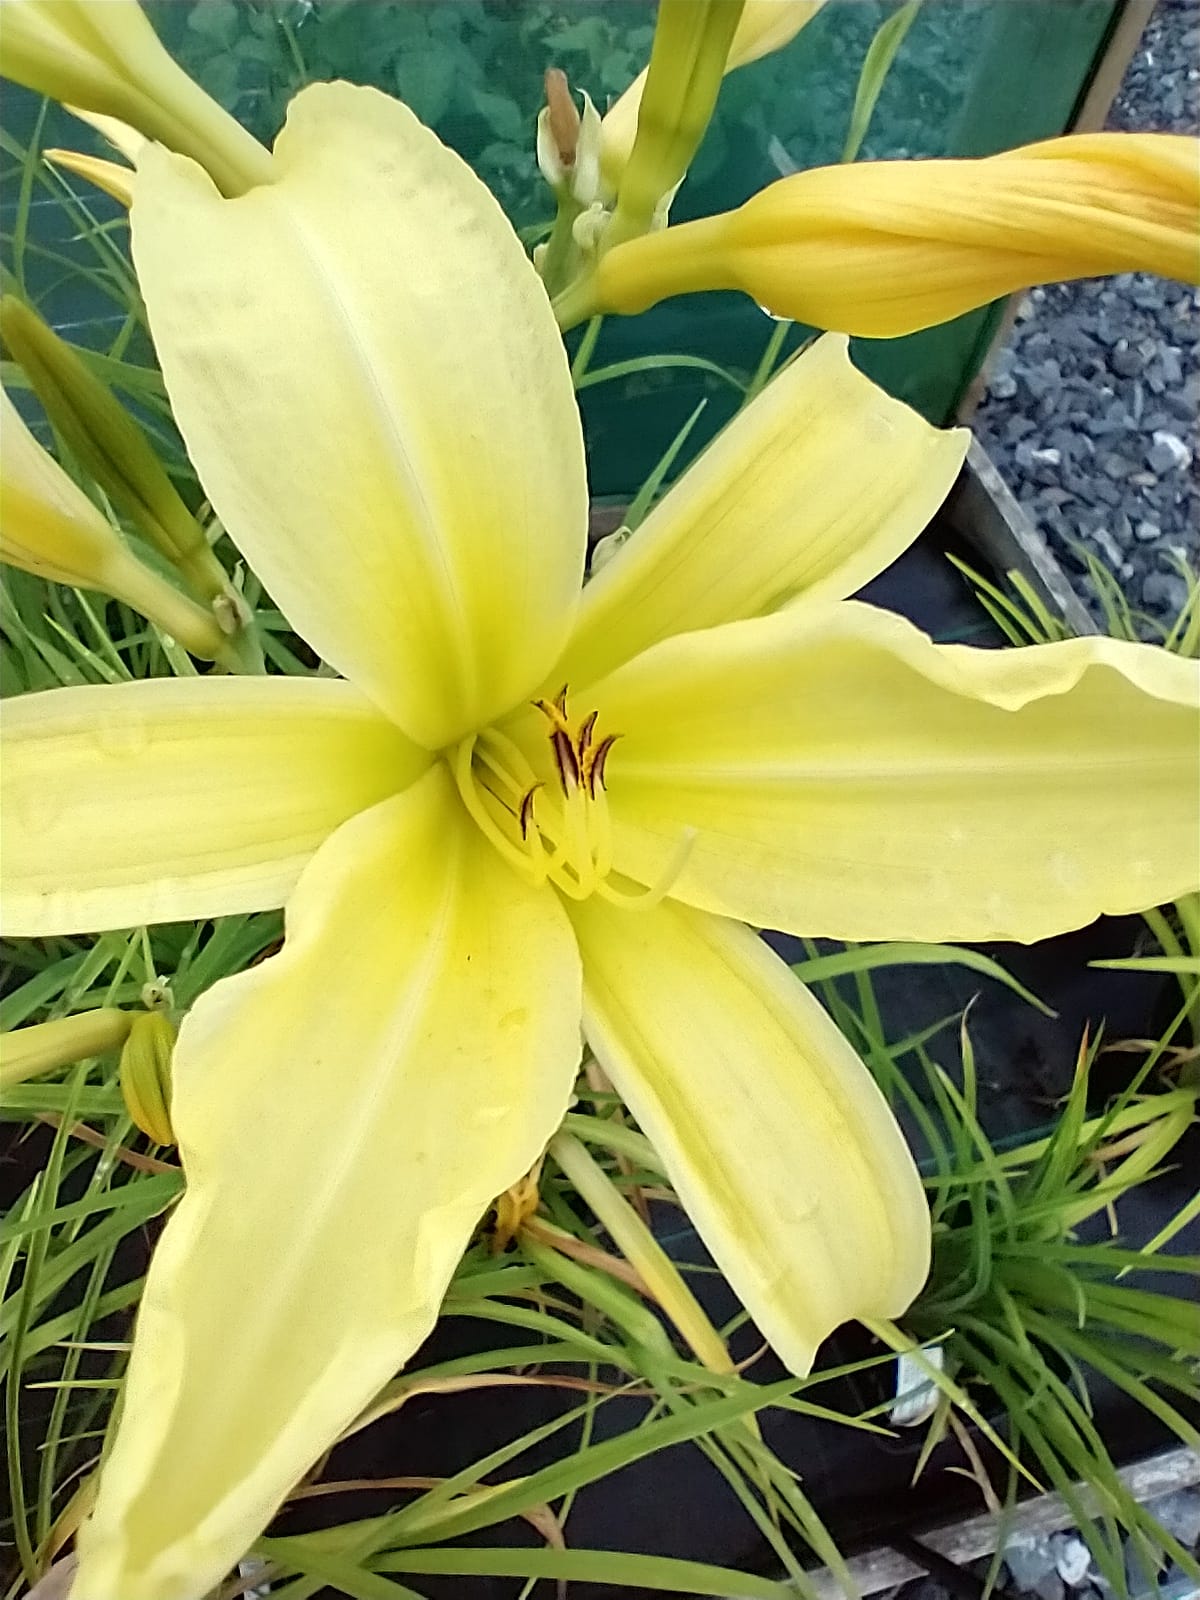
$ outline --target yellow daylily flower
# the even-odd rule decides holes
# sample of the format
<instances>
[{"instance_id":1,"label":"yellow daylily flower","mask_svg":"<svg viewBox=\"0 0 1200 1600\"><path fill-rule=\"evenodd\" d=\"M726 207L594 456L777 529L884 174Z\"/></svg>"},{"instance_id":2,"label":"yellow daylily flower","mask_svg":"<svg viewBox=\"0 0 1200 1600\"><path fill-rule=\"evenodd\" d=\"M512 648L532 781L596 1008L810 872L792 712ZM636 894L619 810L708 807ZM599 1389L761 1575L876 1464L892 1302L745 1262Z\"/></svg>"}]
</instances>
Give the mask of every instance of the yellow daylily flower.
<instances>
[{"instance_id":1,"label":"yellow daylily flower","mask_svg":"<svg viewBox=\"0 0 1200 1600\"><path fill-rule=\"evenodd\" d=\"M214 614L187 598L136 557L97 508L35 439L5 391L0 393L0 561L55 581L98 591L124 601L163 628L195 654L210 660L220 656L229 643Z\"/></svg>"},{"instance_id":2,"label":"yellow daylily flower","mask_svg":"<svg viewBox=\"0 0 1200 1600\"><path fill-rule=\"evenodd\" d=\"M820 10L826 0L746 0L729 48L724 68L726 74L780 49L792 40ZM615 193L633 147L637 131L639 113L649 68L643 70L605 114L601 126L601 171L610 192Z\"/></svg>"},{"instance_id":3,"label":"yellow daylily flower","mask_svg":"<svg viewBox=\"0 0 1200 1600\"><path fill-rule=\"evenodd\" d=\"M834 336L796 360L732 423L584 590L587 501L582 438L565 355L541 285L493 197L404 107L371 90L330 83L302 91L275 146L277 181L230 203L190 161L151 148L140 159L132 212L134 258L176 419L217 514L294 626L343 678L227 677L64 689L10 700L3 726L7 826L0 885L9 931L44 935L287 905L283 951L206 992L182 1023L174 1056L170 1115L188 1185L156 1248L136 1328L121 1417L80 1548L77 1600L198 1600L245 1551L293 1485L423 1341L479 1217L537 1161L570 1099L584 1037L654 1143L717 1262L788 1366L803 1374L825 1334L847 1317L899 1315L928 1268L929 1218L912 1158L872 1078L818 1004L746 923L851 938L1031 938L1196 888L1195 665L1144 646L1096 639L1001 653L936 646L907 623L845 599L912 541L952 483L966 448L861 377Z\"/></svg>"},{"instance_id":4,"label":"yellow daylily flower","mask_svg":"<svg viewBox=\"0 0 1200 1600\"><path fill-rule=\"evenodd\" d=\"M866 337L894 337L939 323L1019 289L1042 283L1141 269L1190 282L1200 281L1200 141L1183 135L1099 133L1070 135L981 159L884 161L810 169L770 184L739 208L617 245L603 256L592 275L567 290L556 303L564 327L606 310L636 314L670 295L723 288L743 290L774 315Z\"/></svg>"},{"instance_id":5,"label":"yellow daylily flower","mask_svg":"<svg viewBox=\"0 0 1200 1600\"><path fill-rule=\"evenodd\" d=\"M137 0L0 0L0 75L75 108L116 120L201 162L224 193L234 195L271 178L270 158L266 150L174 61L162 45Z\"/></svg>"}]
</instances>

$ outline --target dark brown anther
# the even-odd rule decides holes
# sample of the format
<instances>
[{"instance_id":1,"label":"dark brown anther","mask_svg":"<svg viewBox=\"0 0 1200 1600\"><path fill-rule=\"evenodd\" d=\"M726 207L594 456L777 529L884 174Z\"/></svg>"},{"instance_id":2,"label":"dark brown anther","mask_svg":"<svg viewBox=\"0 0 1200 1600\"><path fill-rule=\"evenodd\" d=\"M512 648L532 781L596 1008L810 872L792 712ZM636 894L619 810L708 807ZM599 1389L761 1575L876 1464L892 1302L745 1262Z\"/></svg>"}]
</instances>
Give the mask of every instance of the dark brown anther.
<instances>
[{"instance_id":1,"label":"dark brown anther","mask_svg":"<svg viewBox=\"0 0 1200 1600\"><path fill-rule=\"evenodd\" d=\"M580 766L570 738L558 728L551 733L551 742L564 794L569 794L572 788L578 787L580 782Z\"/></svg>"},{"instance_id":2,"label":"dark brown anther","mask_svg":"<svg viewBox=\"0 0 1200 1600\"><path fill-rule=\"evenodd\" d=\"M518 817L521 836L523 840L527 838L529 826L533 818L534 801L536 793L543 786L540 782L534 784L521 798Z\"/></svg>"},{"instance_id":3,"label":"dark brown anther","mask_svg":"<svg viewBox=\"0 0 1200 1600\"><path fill-rule=\"evenodd\" d=\"M589 796L594 799L597 785L604 788L604 771L609 752L614 744L621 736L620 733L605 736L590 754L590 759L587 764L586 782Z\"/></svg>"},{"instance_id":4,"label":"dark brown anther","mask_svg":"<svg viewBox=\"0 0 1200 1600\"><path fill-rule=\"evenodd\" d=\"M565 169L573 168L576 159L581 121L566 75L561 69L551 67L545 70L544 85L546 102L549 112L549 125L559 159Z\"/></svg>"},{"instance_id":5,"label":"dark brown anther","mask_svg":"<svg viewBox=\"0 0 1200 1600\"><path fill-rule=\"evenodd\" d=\"M590 745L592 736L598 717L598 711L593 710L585 720L580 729L576 743L576 747L581 763Z\"/></svg>"},{"instance_id":6,"label":"dark brown anther","mask_svg":"<svg viewBox=\"0 0 1200 1600\"><path fill-rule=\"evenodd\" d=\"M568 698L569 686L565 683L555 697L553 702L555 707L565 721L568 715Z\"/></svg>"}]
</instances>

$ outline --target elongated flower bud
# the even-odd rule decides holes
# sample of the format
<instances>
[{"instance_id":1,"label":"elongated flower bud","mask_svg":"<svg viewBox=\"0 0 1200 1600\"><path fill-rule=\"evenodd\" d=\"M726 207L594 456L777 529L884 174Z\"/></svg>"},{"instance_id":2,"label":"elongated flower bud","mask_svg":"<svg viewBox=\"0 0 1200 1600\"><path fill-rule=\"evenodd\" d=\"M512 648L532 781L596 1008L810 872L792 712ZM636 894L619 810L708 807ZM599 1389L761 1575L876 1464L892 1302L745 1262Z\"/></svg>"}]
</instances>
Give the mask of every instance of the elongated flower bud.
<instances>
[{"instance_id":1,"label":"elongated flower bud","mask_svg":"<svg viewBox=\"0 0 1200 1600\"><path fill-rule=\"evenodd\" d=\"M723 68L727 73L780 49L799 33L821 8L825 0L746 0ZM646 68L603 117L601 164L606 185L614 192L633 148L647 75Z\"/></svg>"},{"instance_id":2,"label":"elongated flower bud","mask_svg":"<svg viewBox=\"0 0 1200 1600\"><path fill-rule=\"evenodd\" d=\"M621 245L603 257L593 275L566 292L556 306L564 327L602 311L639 312L672 294L725 288L741 289L771 313L823 328L871 337L894 337L939 323L1014 291L1042 283L1141 269L1194 283L1200 276L1200 141L1177 135L1103 133L1067 136L984 159L874 162L813 169L771 184L740 208Z\"/></svg>"},{"instance_id":3,"label":"elongated flower bud","mask_svg":"<svg viewBox=\"0 0 1200 1600\"><path fill-rule=\"evenodd\" d=\"M0 337L25 372L48 417L78 462L142 536L183 572L192 588L211 600L227 590L226 578L197 522L179 496L141 428L71 346L61 339L31 308L12 295L0 298Z\"/></svg>"},{"instance_id":4,"label":"elongated flower bud","mask_svg":"<svg viewBox=\"0 0 1200 1600\"><path fill-rule=\"evenodd\" d=\"M271 181L273 170L270 154L171 59L135 0L3 0L0 21L0 74L65 104L120 119L145 135L201 163L224 194L231 196Z\"/></svg>"},{"instance_id":5,"label":"elongated flower bud","mask_svg":"<svg viewBox=\"0 0 1200 1600\"><path fill-rule=\"evenodd\" d=\"M213 614L194 603L136 558L98 509L37 442L7 395L0 393L0 560L51 580L103 592L129 604L163 628L194 654L214 660L228 643Z\"/></svg>"},{"instance_id":6,"label":"elongated flower bud","mask_svg":"<svg viewBox=\"0 0 1200 1600\"><path fill-rule=\"evenodd\" d=\"M663 201L670 198L685 174L711 118L733 38L743 7L743 0L660 0L650 62L637 113L635 138L617 185L616 207L605 237L608 245L636 237L650 229Z\"/></svg>"},{"instance_id":7,"label":"elongated flower bud","mask_svg":"<svg viewBox=\"0 0 1200 1600\"><path fill-rule=\"evenodd\" d=\"M171 1090L171 1058L177 1033L165 1011L153 1011L138 1015L134 1018L120 1058L119 1080L128 1113L137 1127L157 1144L166 1145L175 1143L169 1112Z\"/></svg>"},{"instance_id":8,"label":"elongated flower bud","mask_svg":"<svg viewBox=\"0 0 1200 1600\"><path fill-rule=\"evenodd\" d=\"M0 1088L7 1088L25 1080L118 1048L128 1036L133 1018L130 1013L111 1007L103 1007L68 1017L0 1033Z\"/></svg>"}]
</instances>

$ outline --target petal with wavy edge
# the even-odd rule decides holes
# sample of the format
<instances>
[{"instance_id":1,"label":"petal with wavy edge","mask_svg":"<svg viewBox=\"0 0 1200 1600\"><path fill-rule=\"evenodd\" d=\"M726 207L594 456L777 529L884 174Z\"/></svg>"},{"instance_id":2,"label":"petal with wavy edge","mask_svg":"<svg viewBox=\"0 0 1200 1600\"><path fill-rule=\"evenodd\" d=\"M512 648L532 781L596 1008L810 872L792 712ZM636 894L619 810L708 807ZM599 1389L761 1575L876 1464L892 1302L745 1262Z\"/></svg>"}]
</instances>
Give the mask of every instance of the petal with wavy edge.
<instances>
[{"instance_id":1,"label":"petal with wavy edge","mask_svg":"<svg viewBox=\"0 0 1200 1600\"><path fill-rule=\"evenodd\" d=\"M509 709L535 687L565 643L581 577L588 517L581 430L562 344L542 286L498 204L471 171L401 104L373 90L335 82L308 87L293 100L274 152L280 179L229 202L192 163L152 147L141 155L132 211L133 254L173 410L205 489L234 541L297 629L324 658L365 691L417 741L435 750Z\"/></svg>"},{"instance_id":2,"label":"petal with wavy edge","mask_svg":"<svg viewBox=\"0 0 1200 1600\"><path fill-rule=\"evenodd\" d=\"M653 883L688 827L698 830L692 851L672 892L695 905L761 926L852 940L1036 940L1086 923L1102 913L1130 913L1200 887L1200 665L1148 646L1095 638L1006 651L935 645L909 623L868 606L847 602L814 614L800 609L665 642L594 688L603 727L624 734L606 768L618 868Z\"/></svg>"},{"instance_id":3,"label":"petal with wavy edge","mask_svg":"<svg viewBox=\"0 0 1200 1600\"><path fill-rule=\"evenodd\" d=\"M155 1251L136 1329L121 1423L101 1480L94 1518L82 1534L79 1590L90 1600L199 1600L243 1554L291 1487L424 1340L473 1229L490 1200L532 1166L566 1110L580 1053L580 969L575 939L555 895L520 882L470 822L440 764L406 792L351 820L314 856L290 904L283 953L210 989L183 1024L175 1057L172 1114L187 1178L187 1192Z\"/></svg>"},{"instance_id":4,"label":"petal with wavy edge","mask_svg":"<svg viewBox=\"0 0 1200 1600\"><path fill-rule=\"evenodd\" d=\"M0 905L6 933L31 936L83 932L265 909L282 905L311 854L345 819L406 787L432 759L390 724L358 690L337 679L210 677L56 689L7 699L0 731L0 800L5 842L0 853Z\"/></svg>"},{"instance_id":5,"label":"petal with wavy edge","mask_svg":"<svg viewBox=\"0 0 1200 1600\"><path fill-rule=\"evenodd\" d=\"M781 960L745 927L670 902L638 916L593 899L570 908L584 962L584 1026L589 1044L663 1160L681 1200L711 1252L766 1338L794 1372L807 1374L819 1343L841 1323L857 1316L898 1316L920 1291L929 1266L929 1218L921 1184L907 1146L874 1080L827 1015Z\"/></svg>"},{"instance_id":6,"label":"petal with wavy edge","mask_svg":"<svg viewBox=\"0 0 1200 1600\"><path fill-rule=\"evenodd\" d=\"M853 367L845 337L830 334L796 359L736 417L672 488L632 537L587 585L566 657L555 668L555 677L579 689L643 649L673 634L768 613L798 595L817 601L847 597L886 567L920 534L958 475L970 439L965 430L939 431L906 405L892 398Z\"/></svg>"}]
</instances>

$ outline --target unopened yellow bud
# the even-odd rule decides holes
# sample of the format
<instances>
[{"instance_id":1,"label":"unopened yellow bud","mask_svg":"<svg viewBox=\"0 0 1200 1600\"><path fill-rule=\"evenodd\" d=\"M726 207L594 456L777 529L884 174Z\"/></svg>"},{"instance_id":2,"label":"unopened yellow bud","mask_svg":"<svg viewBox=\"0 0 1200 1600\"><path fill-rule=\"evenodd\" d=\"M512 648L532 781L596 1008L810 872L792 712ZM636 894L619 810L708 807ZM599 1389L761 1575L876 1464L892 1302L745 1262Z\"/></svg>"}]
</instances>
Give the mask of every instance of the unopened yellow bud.
<instances>
[{"instance_id":1,"label":"unopened yellow bud","mask_svg":"<svg viewBox=\"0 0 1200 1600\"><path fill-rule=\"evenodd\" d=\"M131 1014L112 1007L103 1007L73 1016L21 1028L0 1034L0 1089L8 1088L25 1080L118 1048L127 1039L133 1018Z\"/></svg>"},{"instance_id":2,"label":"unopened yellow bud","mask_svg":"<svg viewBox=\"0 0 1200 1600\"><path fill-rule=\"evenodd\" d=\"M606 248L649 231L660 208L684 177L711 118L744 0L660 0L650 60L637 114L636 132L628 159L619 178L615 211L605 237Z\"/></svg>"},{"instance_id":3,"label":"unopened yellow bud","mask_svg":"<svg viewBox=\"0 0 1200 1600\"><path fill-rule=\"evenodd\" d=\"M26 374L49 419L83 469L93 478L118 511L128 517L141 535L184 574L192 588L210 601L227 590L227 580L201 529L178 494L141 428L69 344L60 338L29 306L10 294L0 298L0 336Z\"/></svg>"},{"instance_id":4,"label":"unopened yellow bud","mask_svg":"<svg viewBox=\"0 0 1200 1600\"><path fill-rule=\"evenodd\" d=\"M136 0L0 0L0 74L65 104L118 119L158 142L201 163L224 194L231 197L273 179L271 155L171 59Z\"/></svg>"},{"instance_id":5,"label":"unopened yellow bud","mask_svg":"<svg viewBox=\"0 0 1200 1600\"><path fill-rule=\"evenodd\" d=\"M156 1010L136 1016L133 1020L120 1058L119 1077L122 1094L129 1114L136 1126L157 1144L166 1145L176 1143L169 1113L171 1093L171 1059L177 1032L165 1011Z\"/></svg>"},{"instance_id":6,"label":"unopened yellow bud","mask_svg":"<svg viewBox=\"0 0 1200 1600\"><path fill-rule=\"evenodd\" d=\"M0 560L51 580L98 591L119 598L155 622L196 655L212 660L225 649L226 639L213 614L187 598L135 557L100 511L37 442L5 392L0 392Z\"/></svg>"},{"instance_id":7,"label":"unopened yellow bud","mask_svg":"<svg viewBox=\"0 0 1200 1600\"><path fill-rule=\"evenodd\" d=\"M746 0L724 64L724 72L728 73L781 48L792 40L822 7L826 0ZM606 113L602 122L602 170L605 183L615 191L633 148L648 71L644 70Z\"/></svg>"},{"instance_id":8,"label":"unopened yellow bud","mask_svg":"<svg viewBox=\"0 0 1200 1600\"><path fill-rule=\"evenodd\" d=\"M1099 133L1065 136L987 158L870 162L811 169L771 184L737 209L630 241L606 252L591 275L570 286L554 303L562 327L604 312L639 313L669 295L738 288L774 315L857 336L896 337L942 322L1024 287L1138 269L1195 283L1200 277L1200 143L1184 135Z\"/></svg>"}]
</instances>

